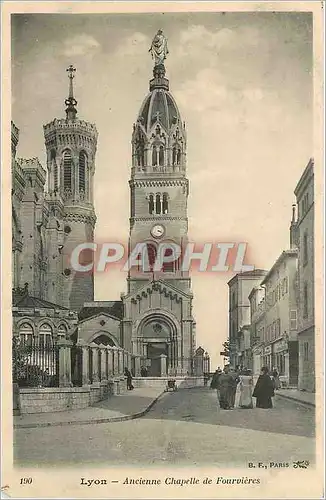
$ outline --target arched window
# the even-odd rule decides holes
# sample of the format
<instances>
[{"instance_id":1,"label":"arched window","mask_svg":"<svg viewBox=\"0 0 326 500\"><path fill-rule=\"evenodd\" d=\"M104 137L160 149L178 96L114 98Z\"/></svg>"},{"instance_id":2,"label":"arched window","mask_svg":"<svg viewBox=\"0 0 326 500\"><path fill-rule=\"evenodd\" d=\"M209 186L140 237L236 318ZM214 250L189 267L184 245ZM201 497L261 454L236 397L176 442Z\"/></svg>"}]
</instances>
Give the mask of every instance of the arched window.
<instances>
[{"instance_id":1,"label":"arched window","mask_svg":"<svg viewBox=\"0 0 326 500\"><path fill-rule=\"evenodd\" d=\"M39 261L39 290L40 298L44 299L46 296L46 283L45 276L46 278L47 261L45 252L44 237L43 233L42 232L42 227L38 227L39 237L39 257L38 255Z\"/></svg>"},{"instance_id":2,"label":"arched window","mask_svg":"<svg viewBox=\"0 0 326 500\"><path fill-rule=\"evenodd\" d=\"M87 161L87 157L86 153L82 151L79 155L79 193L85 194L86 190L86 175Z\"/></svg>"},{"instance_id":3,"label":"arched window","mask_svg":"<svg viewBox=\"0 0 326 500\"><path fill-rule=\"evenodd\" d=\"M172 165L174 166L176 163L176 146L173 146L172 151Z\"/></svg>"},{"instance_id":4,"label":"arched window","mask_svg":"<svg viewBox=\"0 0 326 500\"><path fill-rule=\"evenodd\" d=\"M20 339L23 344L27 346L32 346L33 340L33 330L31 325L27 323L23 323L20 327L19 329L19 333Z\"/></svg>"},{"instance_id":5,"label":"arched window","mask_svg":"<svg viewBox=\"0 0 326 500\"><path fill-rule=\"evenodd\" d=\"M56 160L56 152L57 151L53 150L51 152L51 167L53 171L53 187L55 192L58 189L59 185L58 170L58 166Z\"/></svg>"},{"instance_id":6,"label":"arched window","mask_svg":"<svg viewBox=\"0 0 326 500\"><path fill-rule=\"evenodd\" d=\"M162 212L163 214L167 214L168 212L168 195L167 193L163 193L163 199L162 208Z\"/></svg>"},{"instance_id":7,"label":"arched window","mask_svg":"<svg viewBox=\"0 0 326 500\"><path fill-rule=\"evenodd\" d=\"M39 345L42 347L48 347L52 346L53 340L52 335L53 337L53 334L51 326L47 324L43 324L40 328L39 333Z\"/></svg>"},{"instance_id":8,"label":"arched window","mask_svg":"<svg viewBox=\"0 0 326 500\"><path fill-rule=\"evenodd\" d=\"M65 325L63 324L61 324L58 329L58 336L63 337L65 337L67 332L67 329Z\"/></svg>"},{"instance_id":9,"label":"arched window","mask_svg":"<svg viewBox=\"0 0 326 500\"><path fill-rule=\"evenodd\" d=\"M163 262L163 264L162 268L163 272L174 272L175 266L175 262L173 261L171 262ZM172 248L166 248L164 252L164 257L167 257L173 255L173 251Z\"/></svg>"},{"instance_id":10,"label":"arched window","mask_svg":"<svg viewBox=\"0 0 326 500\"><path fill-rule=\"evenodd\" d=\"M153 272L154 266L156 259L157 254L157 250L155 245L151 243L147 243L145 248L144 251L145 255L143 255L142 270L144 272Z\"/></svg>"},{"instance_id":11,"label":"arched window","mask_svg":"<svg viewBox=\"0 0 326 500\"><path fill-rule=\"evenodd\" d=\"M72 159L71 152L67 149L64 153L63 159L64 173L64 189L67 190L65 189L72 191Z\"/></svg>"},{"instance_id":12,"label":"arched window","mask_svg":"<svg viewBox=\"0 0 326 500\"><path fill-rule=\"evenodd\" d=\"M178 145L174 145L172 149L172 162L173 166L180 165L181 163L181 150L179 146Z\"/></svg>"},{"instance_id":13,"label":"arched window","mask_svg":"<svg viewBox=\"0 0 326 500\"><path fill-rule=\"evenodd\" d=\"M149 214L153 214L154 212L154 195L152 194L150 194L148 199L149 203Z\"/></svg>"},{"instance_id":14,"label":"arched window","mask_svg":"<svg viewBox=\"0 0 326 500\"><path fill-rule=\"evenodd\" d=\"M158 192L158 194L156 194L156 214L161 214L161 196Z\"/></svg>"},{"instance_id":15,"label":"arched window","mask_svg":"<svg viewBox=\"0 0 326 500\"><path fill-rule=\"evenodd\" d=\"M181 150L179 147L177 150L176 156L177 156L176 160L176 164L179 165L181 164Z\"/></svg>"},{"instance_id":16,"label":"arched window","mask_svg":"<svg viewBox=\"0 0 326 500\"><path fill-rule=\"evenodd\" d=\"M136 144L136 152L137 162L138 166L144 166L145 162L144 140L141 136L137 139Z\"/></svg>"},{"instance_id":17,"label":"arched window","mask_svg":"<svg viewBox=\"0 0 326 500\"><path fill-rule=\"evenodd\" d=\"M164 148L162 144L159 148L159 165L162 166L164 165Z\"/></svg>"},{"instance_id":18,"label":"arched window","mask_svg":"<svg viewBox=\"0 0 326 500\"><path fill-rule=\"evenodd\" d=\"M158 164L158 154L157 149L155 145L153 145L152 154L152 166L157 166Z\"/></svg>"}]
</instances>

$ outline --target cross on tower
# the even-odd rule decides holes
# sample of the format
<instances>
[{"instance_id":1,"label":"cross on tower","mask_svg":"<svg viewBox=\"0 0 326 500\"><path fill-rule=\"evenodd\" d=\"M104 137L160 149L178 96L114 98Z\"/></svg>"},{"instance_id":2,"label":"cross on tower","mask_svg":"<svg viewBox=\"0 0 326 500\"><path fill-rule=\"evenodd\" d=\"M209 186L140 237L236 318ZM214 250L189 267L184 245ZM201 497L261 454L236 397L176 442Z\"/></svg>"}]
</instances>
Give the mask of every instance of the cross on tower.
<instances>
[{"instance_id":1,"label":"cross on tower","mask_svg":"<svg viewBox=\"0 0 326 500\"><path fill-rule=\"evenodd\" d=\"M73 67L73 65L71 65L65 70L69 73L68 77L71 79L74 78L74 72L76 72L76 68Z\"/></svg>"},{"instance_id":2,"label":"cross on tower","mask_svg":"<svg viewBox=\"0 0 326 500\"><path fill-rule=\"evenodd\" d=\"M73 88L73 79L75 75L74 74L76 71L76 67L75 69L73 65L71 65L65 70L68 72L69 84L69 92L68 99L64 100L67 107L66 111L67 115L67 118L74 119L76 115L77 111L74 107L78 104L74 97Z\"/></svg>"}]
</instances>

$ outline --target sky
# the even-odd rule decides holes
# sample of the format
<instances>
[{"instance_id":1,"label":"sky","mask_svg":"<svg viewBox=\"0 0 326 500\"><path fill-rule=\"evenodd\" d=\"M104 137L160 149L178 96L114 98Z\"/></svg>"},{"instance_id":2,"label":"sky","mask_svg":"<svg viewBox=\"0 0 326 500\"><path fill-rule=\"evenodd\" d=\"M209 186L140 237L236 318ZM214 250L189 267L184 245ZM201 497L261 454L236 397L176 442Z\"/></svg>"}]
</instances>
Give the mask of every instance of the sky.
<instances>
[{"instance_id":1,"label":"sky","mask_svg":"<svg viewBox=\"0 0 326 500\"><path fill-rule=\"evenodd\" d=\"M201 242L248 242L247 263L259 268L269 269L283 250L289 247L289 227L295 187L313 151L312 132L312 16L308 13L219 13L92 14L63 14L13 15L12 20L12 118L21 131L17 155L21 157L39 157L42 165L46 166L43 125L57 118L65 117L64 101L68 92L67 68L71 63L76 67L75 96L78 102L78 117L95 124L99 132L94 191L97 220L95 241L127 241L129 226L129 181L131 164L131 133L141 105L147 93L153 65L148 51L153 35L162 28L168 40L169 50L166 67L171 90L187 128L187 173L190 184L188 207L190 240ZM213 368L222 362L219 353L228 335L228 282L234 272L224 273L199 273L193 276L194 314L197 325L197 346L202 345L210 354ZM116 270L95 276L95 300L119 300L121 292L126 291L125 273Z\"/></svg>"}]
</instances>

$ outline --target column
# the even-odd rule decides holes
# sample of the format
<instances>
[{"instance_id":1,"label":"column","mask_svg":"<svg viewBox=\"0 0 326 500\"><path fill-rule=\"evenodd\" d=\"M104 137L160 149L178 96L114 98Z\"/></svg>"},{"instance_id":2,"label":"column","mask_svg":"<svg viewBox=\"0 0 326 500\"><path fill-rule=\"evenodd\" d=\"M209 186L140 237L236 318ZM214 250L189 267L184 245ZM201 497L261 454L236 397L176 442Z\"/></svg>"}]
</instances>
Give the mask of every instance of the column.
<instances>
[{"instance_id":1,"label":"column","mask_svg":"<svg viewBox=\"0 0 326 500\"><path fill-rule=\"evenodd\" d=\"M72 387L71 378L71 352L72 341L64 339L60 339L57 344L59 349L59 387Z\"/></svg>"},{"instance_id":2,"label":"column","mask_svg":"<svg viewBox=\"0 0 326 500\"><path fill-rule=\"evenodd\" d=\"M124 354L123 349L118 348L119 364L119 374L120 376L124 374Z\"/></svg>"},{"instance_id":3,"label":"column","mask_svg":"<svg viewBox=\"0 0 326 500\"><path fill-rule=\"evenodd\" d=\"M141 364L140 357L141 356L137 355L135 357L135 376L138 377L140 376L140 368Z\"/></svg>"},{"instance_id":4,"label":"column","mask_svg":"<svg viewBox=\"0 0 326 500\"><path fill-rule=\"evenodd\" d=\"M182 360L183 362L182 355L181 336L178 336L177 341L177 373L178 375L182 375L183 373L183 365Z\"/></svg>"},{"instance_id":5,"label":"column","mask_svg":"<svg viewBox=\"0 0 326 500\"><path fill-rule=\"evenodd\" d=\"M118 349L115 347L112 348L113 354L113 371L114 377L117 377L119 374L119 366Z\"/></svg>"},{"instance_id":6,"label":"column","mask_svg":"<svg viewBox=\"0 0 326 500\"><path fill-rule=\"evenodd\" d=\"M114 366L113 365L113 352L112 348L107 348L108 362L108 375L110 379L113 375Z\"/></svg>"},{"instance_id":7,"label":"column","mask_svg":"<svg viewBox=\"0 0 326 500\"><path fill-rule=\"evenodd\" d=\"M82 350L82 385L88 385L90 384L89 373L89 363L88 346L87 346L85 341L81 339L79 341L78 339L78 344Z\"/></svg>"},{"instance_id":8,"label":"column","mask_svg":"<svg viewBox=\"0 0 326 500\"><path fill-rule=\"evenodd\" d=\"M161 363L160 370L160 375L161 377L165 377L167 374L167 356L163 354L161 354L160 357L160 365Z\"/></svg>"},{"instance_id":9,"label":"column","mask_svg":"<svg viewBox=\"0 0 326 500\"><path fill-rule=\"evenodd\" d=\"M100 348L101 356L101 368L100 366L101 374L101 381L103 381L107 380L106 369L106 350L104 345L100 345L99 348Z\"/></svg>"},{"instance_id":10,"label":"column","mask_svg":"<svg viewBox=\"0 0 326 500\"><path fill-rule=\"evenodd\" d=\"M90 343L90 347L92 350L92 360L93 358L92 367L92 379L93 383L97 383L99 382L98 371L98 347L97 345L92 343L91 345Z\"/></svg>"}]
</instances>

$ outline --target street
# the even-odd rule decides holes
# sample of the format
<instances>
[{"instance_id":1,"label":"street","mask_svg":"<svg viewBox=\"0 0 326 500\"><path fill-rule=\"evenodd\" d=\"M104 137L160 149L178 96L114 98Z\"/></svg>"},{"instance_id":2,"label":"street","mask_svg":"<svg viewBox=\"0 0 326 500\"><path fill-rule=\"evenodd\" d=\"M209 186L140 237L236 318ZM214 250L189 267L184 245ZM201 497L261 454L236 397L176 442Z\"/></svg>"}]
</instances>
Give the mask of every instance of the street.
<instances>
[{"instance_id":1,"label":"street","mask_svg":"<svg viewBox=\"0 0 326 500\"><path fill-rule=\"evenodd\" d=\"M122 422L102 424L55 426L57 427L14 429L14 453L16 465L45 467L80 464L84 466L101 464L112 465L140 465L144 466L181 465L192 465L237 466L246 467L249 462L290 462L300 460L314 461L314 409L277 396L274 408L270 410L258 409L247 410L237 409L230 411L216 410L216 392L207 388L178 390L180 391L165 394L146 415L138 419Z\"/></svg>"}]
</instances>

